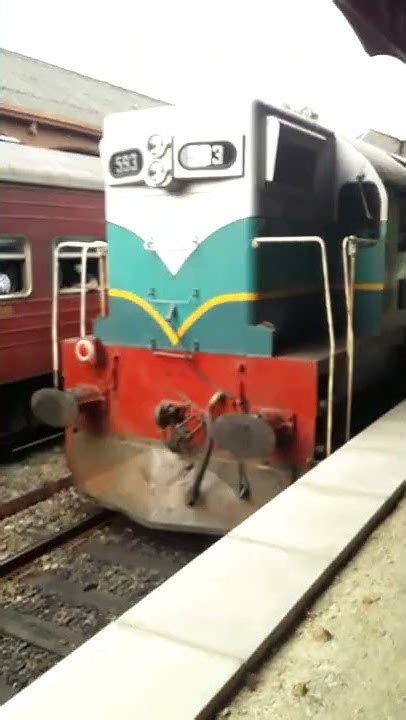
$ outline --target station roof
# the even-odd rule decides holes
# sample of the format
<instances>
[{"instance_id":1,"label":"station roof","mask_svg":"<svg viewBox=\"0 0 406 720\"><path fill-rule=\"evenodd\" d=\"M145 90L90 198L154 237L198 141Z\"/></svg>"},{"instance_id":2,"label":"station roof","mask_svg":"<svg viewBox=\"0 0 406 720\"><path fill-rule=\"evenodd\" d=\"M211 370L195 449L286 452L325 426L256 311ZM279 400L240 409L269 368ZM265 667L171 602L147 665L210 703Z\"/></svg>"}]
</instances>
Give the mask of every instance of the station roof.
<instances>
[{"instance_id":1,"label":"station roof","mask_svg":"<svg viewBox=\"0 0 406 720\"><path fill-rule=\"evenodd\" d=\"M0 97L0 113L2 106L58 119L62 119L82 125L101 127L104 116L108 113L155 106L163 104L160 100L116 86L16 53L0 48L0 66L1 74Z\"/></svg>"},{"instance_id":2,"label":"station roof","mask_svg":"<svg viewBox=\"0 0 406 720\"><path fill-rule=\"evenodd\" d=\"M334 0L335 5L339 8L351 25L359 38L366 52L370 55L390 55L406 63L406 3L402 0Z\"/></svg>"}]
</instances>

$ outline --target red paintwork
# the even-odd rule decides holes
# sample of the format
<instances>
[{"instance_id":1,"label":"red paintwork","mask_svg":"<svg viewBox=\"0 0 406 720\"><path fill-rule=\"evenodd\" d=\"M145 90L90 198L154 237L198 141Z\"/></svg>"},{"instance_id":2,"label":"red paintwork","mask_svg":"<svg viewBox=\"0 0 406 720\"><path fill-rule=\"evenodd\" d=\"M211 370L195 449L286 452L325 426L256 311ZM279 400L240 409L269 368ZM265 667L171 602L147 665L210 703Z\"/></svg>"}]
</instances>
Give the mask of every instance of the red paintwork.
<instances>
[{"instance_id":1,"label":"red paintwork","mask_svg":"<svg viewBox=\"0 0 406 720\"><path fill-rule=\"evenodd\" d=\"M144 438L159 438L160 434L154 420L154 411L157 405L165 399L179 402L190 401L199 409L206 412L208 402L216 391L225 391L234 396L239 397L241 382L252 413L264 408L277 409L295 416L295 443L289 455L289 460L303 467L314 454L317 401L318 362L284 358L260 358L196 353L188 359L179 353L160 355L146 349L107 346L103 348L102 361L97 365L77 362L74 351L76 339L64 341L62 362L66 389L88 384L99 388L107 396L108 422L106 432L122 434Z\"/></svg>"},{"instance_id":2,"label":"red paintwork","mask_svg":"<svg viewBox=\"0 0 406 720\"><path fill-rule=\"evenodd\" d=\"M67 236L87 236L104 239L104 198L102 192L4 183L0 184L0 235L25 236L31 243L33 274L33 291L30 297L10 300L0 299L0 385L50 373L52 368L51 357L51 299L52 277L52 246L54 237ZM79 313L79 295L62 295L60 303L60 337L70 337L78 333ZM88 295L88 318L97 316L99 306L98 293Z\"/></svg>"}]
</instances>

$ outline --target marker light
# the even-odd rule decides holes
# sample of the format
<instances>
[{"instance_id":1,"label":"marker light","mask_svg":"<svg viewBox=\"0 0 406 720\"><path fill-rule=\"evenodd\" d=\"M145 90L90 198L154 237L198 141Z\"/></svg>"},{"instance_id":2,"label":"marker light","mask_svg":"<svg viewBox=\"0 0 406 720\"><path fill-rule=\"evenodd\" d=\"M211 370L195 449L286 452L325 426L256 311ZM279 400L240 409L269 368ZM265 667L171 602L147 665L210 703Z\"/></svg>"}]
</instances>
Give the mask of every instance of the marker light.
<instances>
[{"instance_id":1,"label":"marker light","mask_svg":"<svg viewBox=\"0 0 406 720\"><path fill-rule=\"evenodd\" d=\"M168 168L159 160L154 160L149 167L147 171L147 175L146 180L147 184L155 187L167 185L170 181L171 177Z\"/></svg>"},{"instance_id":2,"label":"marker light","mask_svg":"<svg viewBox=\"0 0 406 720\"><path fill-rule=\"evenodd\" d=\"M158 134L154 134L149 137L147 145L147 148L153 157L157 158L161 158L164 154L166 150L168 143L163 137Z\"/></svg>"}]
</instances>

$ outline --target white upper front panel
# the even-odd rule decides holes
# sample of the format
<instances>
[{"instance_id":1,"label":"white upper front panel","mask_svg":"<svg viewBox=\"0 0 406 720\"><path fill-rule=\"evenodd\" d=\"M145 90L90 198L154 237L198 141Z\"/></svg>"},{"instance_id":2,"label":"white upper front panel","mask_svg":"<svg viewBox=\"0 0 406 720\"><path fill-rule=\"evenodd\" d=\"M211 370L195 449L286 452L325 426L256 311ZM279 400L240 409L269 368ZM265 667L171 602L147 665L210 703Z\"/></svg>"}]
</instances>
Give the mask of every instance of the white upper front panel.
<instances>
[{"instance_id":1,"label":"white upper front panel","mask_svg":"<svg viewBox=\"0 0 406 720\"><path fill-rule=\"evenodd\" d=\"M103 139L101 146L106 184L110 186L142 183L162 187L168 186L171 180L217 179L229 177L242 177L244 173L244 144L247 125L240 116L237 123L233 117L212 117L170 107L161 107L148 110L126 113L106 118Z\"/></svg>"},{"instance_id":2,"label":"white upper front panel","mask_svg":"<svg viewBox=\"0 0 406 720\"><path fill-rule=\"evenodd\" d=\"M251 152L251 114L245 106L245 115L203 114L166 106L106 117L101 151L106 183L108 221L126 228L143 239L147 250L157 253L170 271L175 274L191 254L207 236L229 223L252 215L252 164L247 161Z\"/></svg>"}]
</instances>

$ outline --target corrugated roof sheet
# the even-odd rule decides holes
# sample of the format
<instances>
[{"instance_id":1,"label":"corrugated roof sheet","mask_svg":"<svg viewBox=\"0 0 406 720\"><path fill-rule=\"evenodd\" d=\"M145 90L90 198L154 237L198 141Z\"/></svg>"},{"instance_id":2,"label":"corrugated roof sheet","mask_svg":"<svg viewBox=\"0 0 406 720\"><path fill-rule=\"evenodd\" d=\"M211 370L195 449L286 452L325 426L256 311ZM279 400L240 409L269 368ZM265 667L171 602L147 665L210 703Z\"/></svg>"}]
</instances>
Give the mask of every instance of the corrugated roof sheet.
<instances>
[{"instance_id":1,"label":"corrugated roof sheet","mask_svg":"<svg viewBox=\"0 0 406 720\"><path fill-rule=\"evenodd\" d=\"M164 104L159 100L101 81L16 53L0 48L0 104L16 107L22 110L94 126L101 127L103 118L106 114L138 108L145 108Z\"/></svg>"}]
</instances>

